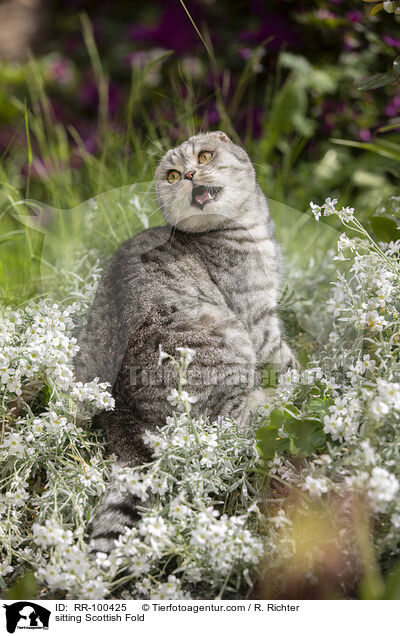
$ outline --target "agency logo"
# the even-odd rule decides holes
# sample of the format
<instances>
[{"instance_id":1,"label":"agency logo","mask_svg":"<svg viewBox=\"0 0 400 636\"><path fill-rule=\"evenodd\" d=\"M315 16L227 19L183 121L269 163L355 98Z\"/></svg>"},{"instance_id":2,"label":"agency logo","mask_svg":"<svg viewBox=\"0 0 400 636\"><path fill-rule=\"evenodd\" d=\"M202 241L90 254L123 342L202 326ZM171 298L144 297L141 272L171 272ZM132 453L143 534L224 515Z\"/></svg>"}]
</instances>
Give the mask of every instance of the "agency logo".
<instances>
[{"instance_id":1,"label":"agency logo","mask_svg":"<svg viewBox=\"0 0 400 636\"><path fill-rule=\"evenodd\" d=\"M3 606L6 612L6 626L8 633L13 634L16 629L48 629L49 620L51 612L45 608L32 602L24 602L16 602L8 605L4 604Z\"/></svg>"}]
</instances>

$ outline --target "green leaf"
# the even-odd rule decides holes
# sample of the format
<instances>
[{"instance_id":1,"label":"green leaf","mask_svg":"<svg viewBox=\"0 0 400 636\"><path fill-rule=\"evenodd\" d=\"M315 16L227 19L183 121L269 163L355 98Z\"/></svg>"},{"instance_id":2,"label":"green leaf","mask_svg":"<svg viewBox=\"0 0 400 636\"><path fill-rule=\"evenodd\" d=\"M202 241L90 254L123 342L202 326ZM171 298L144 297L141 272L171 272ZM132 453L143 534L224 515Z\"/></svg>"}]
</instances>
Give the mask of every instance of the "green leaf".
<instances>
[{"instance_id":1,"label":"green leaf","mask_svg":"<svg viewBox=\"0 0 400 636\"><path fill-rule=\"evenodd\" d=\"M289 449L289 439L278 437L277 429L273 426L263 426L258 429L257 434L258 443L257 444L257 448L262 458L268 461L274 457L276 449L283 452Z\"/></svg>"},{"instance_id":2,"label":"green leaf","mask_svg":"<svg viewBox=\"0 0 400 636\"><path fill-rule=\"evenodd\" d=\"M284 413L280 410L279 409L275 409L275 410L271 412L269 416L270 426L277 430L283 426L285 422L285 417Z\"/></svg>"},{"instance_id":3,"label":"green leaf","mask_svg":"<svg viewBox=\"0 0 400 636\"><path fill-rule=\"evenodd\" d=\"M307 411L319 413L322 411L322 412L326 412L328 410L328 406L325 400L321 398L313 398L306 404L307 410Z\"/></svg>"},{"instance_id":4,"label":"green leaf","mask_svg":"<svg viewBox=\"0 0 400 636\"><path fill-rule=\"evenodd\" d=\"M383 9L383 2L376 4L371 10L369 14L371 16L375 15L376 14Z\"/></svg>"},{"instance_id":5,"label":"green leaf","mask_svg":"<svg viewBox=\"0 0 400 636\"><path fill-rule=\"evenodd\" d=\"M322 429L322 423L318 420L307 418L300 420L293 420L286 425L285 430L289 435L290 441L290 449L293 454L303 456L303 457L311 455L312 453L325 447L326 437Z\"/></svg>"},{"instance_id":6,"label":"green leaf","mask_svg":"<svg viewBox=\"0 0 400 636\"><path fill-rule=\"evenodd\" d=\"M390 84L394 83L396 79L396 75L392 72L388 72L386 73L381 73L371 76L362 82L357 88L361 91L368 90L372 90Z\"/></svg>"},{"instance_id":7,"label":"green leaf","mask_svg":"<svg viewBox=\"0 0 400 636\"><path fill-rule=\"evenodd\" d=\"M397 128L400 128L400 118L396 118L392 120L392 123L381 127L377 129L377 132L380 133L387 132L393 130Z\"/></svg>"},{"instance_id":8,"label":"green leaf","mask_svg":"<svg viewBox=\"0 0 400 636\"><path fill-rule=\"evenodd\" d=\"M378 240L383 241L387 243L398 240L400 237L400 230L397 229L397 223L391 218L386 217L382 216L371 216L369 219L372 229Z\"/></svg>"},{"instance_id":9,"label":"green leaf","mask_svg":"<svg viewBox=\"0 0 400 636\"><path fill-rule=\"evenodd\" d=\"M295 418L295 419L299 417L300 413L299 409L295 406L291 404L289 405L287 405L284 410L286 414L286 419L289 415L290 418Z\"/></svg>"},{"instance_id":10,"label":"green leaf","mask_svg":"<svg viewBox=\"0 0 400 636\"><path fill-rule=\"evenodd\" d=\"M348 140L332 138L331 137L330 141L335 144L351 147L363 149L368 151L373 152L381 156L392 159L396 161L400 161L400 144L395 144L381 141L377 142L359 142Z\"/></svg>"}]
</instances>

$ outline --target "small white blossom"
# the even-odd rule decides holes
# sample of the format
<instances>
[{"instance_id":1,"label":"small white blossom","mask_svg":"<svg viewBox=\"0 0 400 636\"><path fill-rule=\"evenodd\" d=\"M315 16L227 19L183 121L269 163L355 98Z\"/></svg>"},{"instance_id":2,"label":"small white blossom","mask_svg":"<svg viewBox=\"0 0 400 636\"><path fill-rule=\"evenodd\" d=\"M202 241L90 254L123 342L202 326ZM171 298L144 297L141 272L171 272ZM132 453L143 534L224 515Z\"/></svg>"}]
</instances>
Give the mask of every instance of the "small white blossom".
<instances>
[{"instance_id":1,"label":"small white blossom","mask_svg":"<svg viewBox=\"0 0 400 636\"><path fill-rule=\"evenodd\" d=\"M324 493L328 492L328 482L326 478L315 478L310 475L307 475L304 481L303 488L309 492L313 496L319 496Z\"/></svg>"},{"instance_id":2,"label":"small white blossom","mask_svg":"<svg viewBox=\"0 0 400 636\"><path fill-rule=\"evenodd\" d=\"M368 495L372 510L376 513L383 513L385 512L397 493L399 488L399 483L396 477L383 468L377 466L373 468L371 476L368 482Z\"/></svg>"}]
</instances>

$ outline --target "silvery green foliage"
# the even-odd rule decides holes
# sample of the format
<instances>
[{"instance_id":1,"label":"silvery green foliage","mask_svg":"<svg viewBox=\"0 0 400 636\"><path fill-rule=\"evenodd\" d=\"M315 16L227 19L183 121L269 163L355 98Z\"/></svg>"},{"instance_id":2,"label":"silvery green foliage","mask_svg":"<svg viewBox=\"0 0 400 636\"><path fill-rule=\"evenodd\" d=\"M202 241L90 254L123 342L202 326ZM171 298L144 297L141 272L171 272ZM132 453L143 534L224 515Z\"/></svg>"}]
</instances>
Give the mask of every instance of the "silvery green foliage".
<instances>
[{"instance_id":1,"label":"silvery green foliage","mask_svg":"<svg viewBox=\"0 0 400 636\"><path fill-rule=\"evenodd\" d=\"M113 400L105 385L95 381L83 386L74 381L72 360L77 348L73 333L76 320L92 300L94 287L98 278L98 268L94 266L87 277L81 279L81 291L76 296L80 300L64 306L45 300L27 304L24 308L13 310L2 308L0 317L1 345L1 407L3 424L0 451L0 474L1 556L0 575L19 574L26 565L35 568L40 576L63 544L64 565L69 569L68 580L72 590L74 586L72 571L82 557L83 533L100 495L104 492L106 480L110 472L110 461L102 459L101 446L94 435L83 431L78 425L79 421L89 421L93 412L99 408L113 408ZM48 582L51 587L57 577L54 571Z\"/></svg>"},{"instance_id":2,"label":"silvery green foliage","mask_svg":"<svg viewBox=\"0 0 400 636\"><path fill-rule=\"evenodd\" d=\"M276 408L284 409L295 403L300 410L299 420L313 408L313 417L319 417L326 437L327 453L310 456L299 470L288 457L276 455L269 463L269 475L276 476L289 488L296 487L306 496L295 502L306 510L312 503L331 496L350 502L355 492L366 502L374 521L375 534L374 540L378 556L389 560L399 554L398 529L400 525L400 367L399 344L400 290L400 242L376 243L357 219L352 208L336 209L337 201L329 199L321 206L310 203L316 219L336 213L346 228L359 235L351 239L344 232L338 239L336 256L331 255L322 266L326 273L326 285L332 278L332 266L336 265L337 272L326 298L322 299L314 316L319 323L314 333L326 334L325 343L319 346L306 370L290 371L280 377L277 389L266 407L266 415ZM274 502L274 516L270 521L269 550L281 559L289 559L293 553L292 509L283 498L280 507ZM306 281L312 296L316 278L321 279L321 263L307 271ZM350 561L355 554L349 540L347 547L341 546ZM342 262L345 270L339 270Z\"/></svg>"},{"instance_id":3,"label":"silvery green foliage","mask_svg":"<svg viewBox=\"0 0 400 636\"><path fill-rule=\"evenodd\" d=\"M80 429L80 420L89 419L95 408L113 407L107 388L95 382L85 385L74 382L71 372L76 345L73 326L90 303L97 270L81 283L83 291L71 305L57 305L44 300L13 312L4 308L1 321L1 378L3 430L0 451L1 575L11 581L28 566L33 569L47 596L98 598L113 596L152 598L241 597L254 582L261 559L281 567L293 557L296 514L300 503L305 516L316 501L334 496L350 504L355 491L367 502L376 530L374 540L379 557L398 557L398 530L400 526L400 397L399 320L400 314L399 241L386 244L373 242L350 208L337 210L335 201L327 200L323 206L312 206L316 216L337 214L346 228L358 232L359 238L350 238L345 232L339 237L337 255L327 255L324 266L313 262L306 271L298 271L306 297L315 298L313 315L320 341L306 370L291 370L280 377L278 386L258 415L265 422L272 410L296 404L300 414L308 412L311 399L327 439L326 452L314 454L299 464L288 454L277 454L268 464L268 473L288 490L297 489L302 493L300 500L274 494L267 516L260 514L261 485L255 473L258 463L255 440L258 417L244 431L226 417L210 422L205 415L195 419L191 414L193 399L185 388L185 373L196 352L181 348L174 358L160 350L160 364L174 364L180 381L170 396L171 414L162 430L145 435L154 457L147 465L132 469L117 467L112 457L107 459L96 433ZM98 553L90 559L89 532L100 498L111 478L142 501L140 522L117 540L111 554ZM351 537L343 536L340 548L351 567L354 550ZM309 552L310 578L318 557ZM34 398L39 389L42 393L41 401Z\"/></svg>"},{"instance_id":4,"label":"silvery green foliage","mask_svg":"<svg viewBox=\"0 0 400 636\"><path fill-rule=\"evenodd\" d=\"M258 461L254 425L241 431L235 422L224 418L211 423L206 417L196 420L190 417L190 399L181 387L173 394L180 411L167 419L167 424L156 434L148 432L144 440L153 450L154 460L144 467L128 468L115 467L114 474L121 489L139 497L144 505L141 509L141 520L136 527L126 531L107 560L118 560L123 570L126 566L134 580L134 594L163 598L187 597L188 592L213 598L225 594L237 594L245 576L249 582L249 572L253 572L263 553L262 541L254 534L259 513L256 503L260 494L255 488L256 481L254 472ZM170 569L176 583L169 592L162 587L165 583L163 572ZM97 561L107 557L98 553Z\"/></svg>"},{"instance_id":5,"label":"silvery green foliage","mask_svg":"<svg viewBox=\"0 0 400 636\"><path fill-rule=\"evenodd\" d=\"M146 466L132 469L118 467L112 458L104 459L101 439L77 426L79 421L88 420L96 408L113 408L113 401L106 386L95 381L85 384L73 381L72 358L76 351L76 342L73 335L74 321L90 302L91 289L79 301L64 308L45 301L14 312L5 309L2 320L3 348L2 390L5 427L0 448L0 475L2 490L0 502L1 528L1 576L17 575L30 566L51 599L55 594L73 598L100 598L121 594L121 585L125 583L125 593L131 596L162 598L189 598L191 593L209 596L237 594L240 587L252 585L251 574L263 553L262 541L254 534L258 516L255 470L257 462L254 427L239 431L236 423L222 418L212 424L205 417L195 421L189 414L193 400L184 389L186 370L196 352L186 349L178 349L178 361L160 351L160 364L167 356L179 372L179 386L171 394L171 408L177 411L157 434L148 434L146 441L153 449L154 460ZM101 497L111 476L116 480L121 490L137 494L143 502L142 517L137 527L125 531L109 555L98 553L90 559L89 528ZM47 396L47 406L34 413L32 398L39 389Z\"/></svg>"}]
</instances>

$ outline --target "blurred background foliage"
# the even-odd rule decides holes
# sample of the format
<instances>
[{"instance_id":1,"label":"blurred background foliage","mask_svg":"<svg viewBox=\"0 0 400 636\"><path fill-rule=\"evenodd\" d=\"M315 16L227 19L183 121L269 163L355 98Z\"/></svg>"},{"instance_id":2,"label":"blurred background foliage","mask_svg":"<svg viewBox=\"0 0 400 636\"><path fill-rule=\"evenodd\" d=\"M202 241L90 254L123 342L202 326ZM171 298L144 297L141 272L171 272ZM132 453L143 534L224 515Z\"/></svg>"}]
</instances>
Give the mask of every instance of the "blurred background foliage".
<instances>
[{"instance_id":1,"label":"blurred background foliage","mask_svg":"<svg viewBox=\"0 0 400 636\"><path fill-rule=\"evenodd\" d=\"M396 193L400 169L400 99L397 70L400 51L399 15L382 10L370 15L377 3L360 0L186 0L170 0L129 3L118 0L0 0L0 293L2 300L14 306L50 290L67 300L63 285L67 276L76 276L77 288L83 284L85 259L107 258L123 240L147 226L161 223L152 182L155 164L165 150L199 131L221 129L246 148L256 168L260 184L270 200L278 237L293 265L299 269L306 260L322 258L338 237L333 216L316 223L308 214L310 200L320 203L328 196L353 207L376 239L397 239L400 222L387 200ZM365 569L363 598L399 598L399 566L395 567L386 580L381 578L367 542L362 536ZM324 525L329 515L318 509L308 526L299 520L299 561L284 580L290 598L303 576L301 555L307 551L307 542L329 534ZM8 598L26 598L35 594L30 573ZM287 331L301 340L302 334L294 317ZM340 558L323 544L331 563Z\"/></svg>"},{"instance_id":2,"label":"blurred background foliage","mask_svg":"<svg viewBox=\"0 0 400 636\"><path fill-rule=\"evenodd\" d=\"M241 0L232 4L226 0L169 0L134 3L84 0L42 2L38 0L3 0L0 4L0 208L1 212L0 279L4 298L9 301L37 292L35 262L41 249L42 237L14 218L28 212L22 201L33 198L57 209L69 209L112 188L151 181L156 161L166 149L200 130L223 129L247 149L257 169L259 180L267 196L303 212L308 210L309 200L320 201L329 195L357 208L361 216L370 217L388 196L394 193L399 172L400 146L397 140L400 126L400 98L393 63L400 49L399 16L382 10L370 16L372 4L361 0L312 0L303 3L293 0ZM108 226L126 228L129 224L114 204L108 212ZM392 83L370 79L391 72ZM109 242L110 252L130 231ZM102 236L110 236L109 227L102 227ZM161 222L155 213L150 224Z\"/></svg>"}]
</instances>

